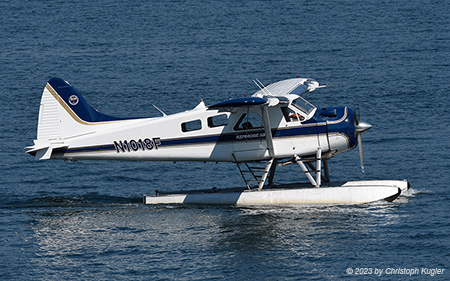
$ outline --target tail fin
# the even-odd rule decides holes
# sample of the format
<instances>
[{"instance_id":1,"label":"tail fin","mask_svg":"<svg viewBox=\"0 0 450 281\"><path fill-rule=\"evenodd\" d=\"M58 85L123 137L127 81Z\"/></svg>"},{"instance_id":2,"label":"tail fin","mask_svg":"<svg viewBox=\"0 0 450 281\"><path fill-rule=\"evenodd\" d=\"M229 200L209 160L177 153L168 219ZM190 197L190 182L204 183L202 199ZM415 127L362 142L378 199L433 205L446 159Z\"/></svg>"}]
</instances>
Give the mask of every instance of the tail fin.
<instances>
[{"instance_id":1,"label":"tail fin","mask_svg":"<svg viewBox=\"0 0 450 281\"><path fill-rule=\"evenodd\" d=\"M25 148L27 152L39 159L49 159L53 149L67 147L64 140L78 136L94 133L96 125L108 123L112 121L124 120L124 118L119 118L107 115L99 112L89 105L80 93L72 86L67 82L59 78L52 78L46 85L43 92L40 107L37 134L37 139L34 146Z\"/></svg>"}]
</instances>

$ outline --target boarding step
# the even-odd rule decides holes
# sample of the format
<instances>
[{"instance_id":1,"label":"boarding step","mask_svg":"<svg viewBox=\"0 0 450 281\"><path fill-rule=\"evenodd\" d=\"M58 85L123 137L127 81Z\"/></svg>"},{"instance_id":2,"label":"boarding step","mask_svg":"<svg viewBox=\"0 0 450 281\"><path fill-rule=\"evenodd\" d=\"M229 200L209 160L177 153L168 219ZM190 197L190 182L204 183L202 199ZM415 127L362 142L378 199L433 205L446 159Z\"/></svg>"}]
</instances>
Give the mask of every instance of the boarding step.
<instances>
[{"instance_id":1,"label":"boarding step","mask_svg":"<svg viewBox=\"0 0 450 281\"><path fill-rule=\"evenodd\" d=\"M252 162L236 162L239 171L248 189L252 189L250 183L257 183L259 191L263 188L264 184L271 169L274 160L273 158L268 161Z\"/></svg>"}]
</instances>

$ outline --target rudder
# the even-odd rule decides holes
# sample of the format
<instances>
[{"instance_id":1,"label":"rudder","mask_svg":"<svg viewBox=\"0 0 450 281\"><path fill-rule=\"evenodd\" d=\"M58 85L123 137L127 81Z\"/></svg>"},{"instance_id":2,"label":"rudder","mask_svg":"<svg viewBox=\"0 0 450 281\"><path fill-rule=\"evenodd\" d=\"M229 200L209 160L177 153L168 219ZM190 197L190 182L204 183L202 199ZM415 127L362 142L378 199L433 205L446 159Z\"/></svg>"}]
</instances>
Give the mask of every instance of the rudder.
<instances>
[{"instance_id":1,"label":"rudder","mask_svg":"<svg viewBox=\"0 0 450 281\"><path fill-rule=\"evenodd\" d=\"M66 139L89 134L94 133L96 125L103 124L125 119L107 115L99 112L89 105L79 92L65 80L58 78L54 78L49 80L44 89L41 100L37 133L37 139L34 146L27 147L27 152L33 155L40 159L49 159L53 149L57 148L68 147L63 143Z\"/></svg>"}]
</instances>

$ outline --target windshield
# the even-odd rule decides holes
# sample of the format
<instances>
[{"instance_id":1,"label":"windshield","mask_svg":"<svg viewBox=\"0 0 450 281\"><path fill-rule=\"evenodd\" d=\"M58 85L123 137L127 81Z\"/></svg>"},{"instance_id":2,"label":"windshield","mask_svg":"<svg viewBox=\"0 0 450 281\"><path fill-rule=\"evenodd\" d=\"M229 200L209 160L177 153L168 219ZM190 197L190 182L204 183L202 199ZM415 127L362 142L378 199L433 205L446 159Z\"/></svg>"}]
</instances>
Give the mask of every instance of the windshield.
<instances>
[{"instance_id":1,"label":"windshield","mask_svg":"<svg viewBox=\"0 0 450 281\"><path fill-rule=\"evenodd\" d=\"M291 104L303 112L308 115L315 109L315 106L314 106L310 103L301 97L300 97L294 101L296 102Z\"/></svg>"}]
</instances>

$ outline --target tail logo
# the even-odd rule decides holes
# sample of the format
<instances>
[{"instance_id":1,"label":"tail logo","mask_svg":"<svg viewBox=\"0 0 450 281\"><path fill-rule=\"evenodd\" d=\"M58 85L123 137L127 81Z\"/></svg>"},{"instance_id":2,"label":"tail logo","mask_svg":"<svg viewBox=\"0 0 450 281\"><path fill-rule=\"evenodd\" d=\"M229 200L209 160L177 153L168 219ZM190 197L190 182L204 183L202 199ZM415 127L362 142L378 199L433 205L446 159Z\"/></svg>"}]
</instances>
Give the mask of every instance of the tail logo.
<instances>
[{"instance_id":1,"label":"tail logo","mask_svg":"<svg viewBox=\"0 0 450 281\"><path fill-rule=\"evenodd\" d=\"M71 105L74 106L78 104L79 100L78 96L74 95L71 95L68 100Z\"/></svg>"}]
</instances>

